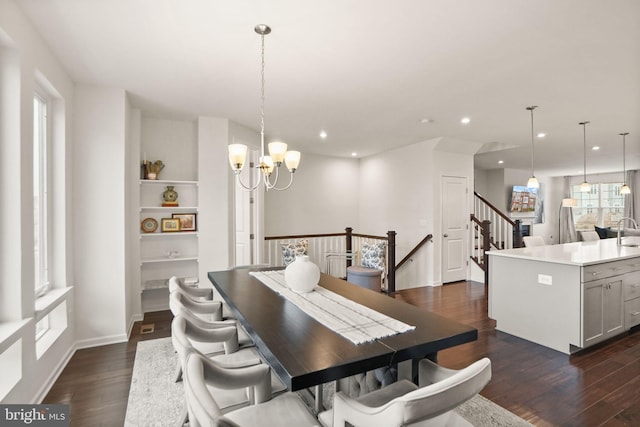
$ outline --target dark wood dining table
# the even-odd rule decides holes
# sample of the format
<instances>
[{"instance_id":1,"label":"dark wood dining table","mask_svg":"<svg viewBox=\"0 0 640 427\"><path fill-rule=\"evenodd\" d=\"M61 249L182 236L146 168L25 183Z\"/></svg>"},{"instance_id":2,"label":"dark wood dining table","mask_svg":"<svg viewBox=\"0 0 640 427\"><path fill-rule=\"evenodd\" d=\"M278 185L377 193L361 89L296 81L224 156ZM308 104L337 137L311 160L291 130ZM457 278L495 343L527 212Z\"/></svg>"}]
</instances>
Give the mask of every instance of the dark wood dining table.
<instances>
[{"instance_id":1,"label":"dark wood dining table","mask_svg":"<svg viewBox=\"0 0 640 427\"><path fill-rule=\"evenodd\" d=\"M366 289L329 275L321 274L319 286L402 322L415 326L413 330L362 344L357 345L313 319L294 304L272 290L250 274L248 267L208 273L208 278L253 340L259 351L290 391L300 390L382 367L391 366L400 362L413 361L413 379L417 378L417 361L426 357L436 361L438 351L477 340L477 329L419 308L381 293Z\"/></svg>"}]
</instances>

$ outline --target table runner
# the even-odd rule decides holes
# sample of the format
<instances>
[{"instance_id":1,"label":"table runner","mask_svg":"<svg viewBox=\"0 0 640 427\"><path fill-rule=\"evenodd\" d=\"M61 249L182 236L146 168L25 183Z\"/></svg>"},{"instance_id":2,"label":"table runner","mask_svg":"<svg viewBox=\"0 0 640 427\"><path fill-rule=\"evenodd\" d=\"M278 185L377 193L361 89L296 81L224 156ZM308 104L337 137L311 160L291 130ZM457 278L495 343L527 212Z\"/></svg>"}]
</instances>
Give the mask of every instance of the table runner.
<instances>
[{"instance_id":1,"label":"table runner","mask_svg":"<svg viewBox=\"0 0 640 427\"><path fill-rule=\"evenodd\" d=\"M275 292L281 295L317 321L355 344L361 344L415 329L415 326L408 325L348 299L317 285L313 292L305 293L296 293L286 286L284 278L284 270L275 270L273 271L258 271L249 273Z\"/></svg>"}]
</instances>

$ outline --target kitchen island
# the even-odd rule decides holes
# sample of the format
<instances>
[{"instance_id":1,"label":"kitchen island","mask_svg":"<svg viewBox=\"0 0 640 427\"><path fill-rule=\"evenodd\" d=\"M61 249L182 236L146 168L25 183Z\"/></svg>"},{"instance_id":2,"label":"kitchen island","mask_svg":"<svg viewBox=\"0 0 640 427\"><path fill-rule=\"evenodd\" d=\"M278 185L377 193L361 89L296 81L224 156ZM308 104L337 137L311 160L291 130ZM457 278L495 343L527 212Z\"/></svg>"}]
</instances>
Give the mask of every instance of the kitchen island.
<instances>
[{"instance_id":1,"label":"kitchen island","mask_svg":"<svg viewBox=\"0 0 640 427\"><path fill-rule=\"evenodd\" d=\"M580 350L624 332L640 323L640 237L622 238L622 245L618 245L615 238L592 241L493 251L489 251L489 317L496 320L496 329L568 354Z\"/></svg>"}]
</instances>

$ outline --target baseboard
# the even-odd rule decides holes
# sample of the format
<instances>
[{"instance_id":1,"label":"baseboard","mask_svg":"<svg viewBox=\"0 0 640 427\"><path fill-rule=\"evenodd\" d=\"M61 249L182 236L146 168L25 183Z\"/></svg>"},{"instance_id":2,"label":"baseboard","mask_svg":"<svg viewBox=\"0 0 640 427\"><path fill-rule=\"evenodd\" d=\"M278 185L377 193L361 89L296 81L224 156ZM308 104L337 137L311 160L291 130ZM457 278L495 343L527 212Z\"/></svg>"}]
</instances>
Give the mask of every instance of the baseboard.
<instances>
[{"instance_id":1,"label":"baseboard","mask_svg":"<svg viewBox=\"0 0 640 427\"><path fill-rule=\"evenodd\" d=\"M132 315L129 321L128 331L127 333L127 337L130 337L134 326L135 322L144 320L144 316L141 314L136 314Z\"/></svg>"},{"instance_id":2,"label":"baseboard","mask_svg":"<svg viewBox=\"0 0 640 427\"><path fill-rule=\"evenodd\" d=\"M34 398L32 403L36 403L38 404L42 402L49 392L75 353L77 349L76 345L74 343L69 349L65 355L60 361L56 367L49 376Z\"/></svg>"},{"instance_id":3,"label":"baseboard","mask_svg":"<svg viewBox=\"0 0 640 427\"><path fill-rule=\"evenodd\" d=\"M120 343L128 341L128 336L125 334L117 334L119 335L106 336L104 337L88 339L79 341L76 342L76 349L80 349L96 347L105 345L114 344Z\"/></svg>"}]
</instances>

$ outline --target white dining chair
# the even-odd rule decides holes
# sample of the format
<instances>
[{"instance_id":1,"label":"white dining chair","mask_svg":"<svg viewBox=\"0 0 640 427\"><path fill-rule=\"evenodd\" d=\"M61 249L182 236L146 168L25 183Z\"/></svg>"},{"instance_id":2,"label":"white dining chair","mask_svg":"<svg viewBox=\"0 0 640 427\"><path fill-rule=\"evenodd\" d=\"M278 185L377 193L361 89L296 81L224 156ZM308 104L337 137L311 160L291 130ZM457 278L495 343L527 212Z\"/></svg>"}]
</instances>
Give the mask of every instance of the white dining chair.
<instances>
[{"instance_id":1,"label":"white dining chair","mask_svg":"<svg viewBox=\"0 0 640 427\"><path fill-rule=\"evenodd\" d=\"M189 325L185 318L177 315L173 320L171 326L171 336L173 345L178 355L179 368L182 372L182 379L184 383L184 368L187 356L192 353L196 353L209 360L220 368L229 370L242 369L253 366L266 366L254 348L241 349L237 352L228 354L208 355L204 354L195 347L194 337L190 334ZM254 390L246 390L242 387L234 387L231 383L220 387L211 387L210 392L215 395L223 412L247 405L252 402ZM270 370L270 380L269 393L278 394L286 390L286 386ZM181 415L181 425L187 421L187 413L186 408ZM222 333L230 333L225 328L213 331L212 336ZM206 339L207 334L201 336Z\"/></svg>"},{"instance_id":2,"label":"white dining chair","mask_svg":"<svg viewBox=\"0 0 640 427\"><path fill-rule=\"evenodd\" d=\"M386 387L355 399L350 398L341 391L334 395L333 408L319 414L318 418L324 427L344 427L346 422L353 426L380 427L423 426L443 427L448 426L472 426L452 409L470 399L481 391L491 379L491 362L487 357L459 370L446 369L425 358L419 362L419 386L407 380L401 380Z\"/></svg>"},{"instance_id":3,"label":"white dining chair","mask_svg":"<svg viewBox=\"0 0 640 427\"><path fill-rule=\"evenodd\" d=\"M170 306L174 319L179 318L184 319L185 324L183 328L193 347L204 354L211 356L220 355L230 362L238 359L248 365L250 360L254 363L260 363L260 359L254 349L249 353L240 350L248 349L254 346L253 342L243 329L238 327L235 320L230 320L207 322L196 316L183 306L179 300L185 296L173 292L170 296ZM180 381L182 373L182 364L178 362L175 375L175 382ZM174 327L172 323L172 338Z\"/></svg>"},{"instance_id":4,"label":"white dining chair","mask_svg":"<svg viewBox=\"0 0 640 427\"><path fill-rule=\"evenodd\" d=\"M208 288L195 286L191 286L187 285L184 281L177 277L174 276L169 279L169 291L172 292L178 289L178 288L188 295L194 299L201 299L207 301L213 300L213 287Z\"/></svg>"},{"instance_id":5,"label":"white dining chair","mask_svg":"<svg viewBox=\"0 0 640 427\"><path fill-rule=\"evenodd\" d=\"M200 354L193 352L186 357L184 375L185 396L190 426L194 427L207 426L247 426L274 427L287 426L296 427L319 426L318 422L313 416L298 395L290 392L284 393L272 398L270 383L270 369L268 365L261 365L238 369L228 369L222 368ZM212 387L221 390L237 389L248 386L253 392L255 404L224 413L219 402L220 393L212 393Z\"/></svg>"},{"instance_id":6,"label":"white dining chair","mask_svg":"<svg viewBox=\"0 0 640 427\"><path fill-rule=\"evenodd\" d=\"M543 246L547 245L546 244L544 240L541 236L525 236L522 238L525 245L525 247Z\"/></svg>"},{"instance_id":7,"label":"white dining chair","mask_svg":"<svg viewBox=\"0 0 640 427\"><path fill-rule=\"evenodd\" d=\"M195 301L190 307L194 312L208 320L233 319L234 315L227 305L213 288L201 288L188 286L174 275L169 280L169 289L170 293L179 292ZM214 301L215 296L219 297ZM217 307L219 304L220 308Z\"/></svg>"}]
</instances>

